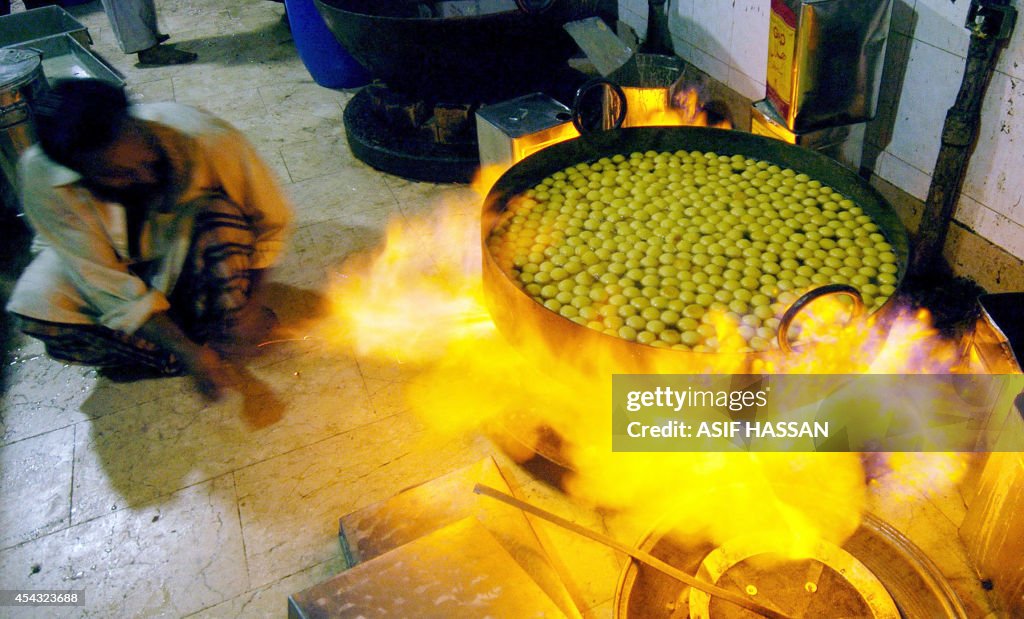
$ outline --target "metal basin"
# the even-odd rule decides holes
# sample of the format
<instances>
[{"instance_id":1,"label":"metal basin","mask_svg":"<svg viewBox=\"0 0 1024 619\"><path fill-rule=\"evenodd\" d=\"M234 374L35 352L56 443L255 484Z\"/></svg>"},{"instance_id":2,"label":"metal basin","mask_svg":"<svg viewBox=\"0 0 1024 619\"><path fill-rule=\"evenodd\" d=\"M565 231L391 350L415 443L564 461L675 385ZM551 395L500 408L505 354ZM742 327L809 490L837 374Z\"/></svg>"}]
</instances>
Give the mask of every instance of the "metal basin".
<instances>
[{"instance_id":1,"label":"metal basin","mask_svg":"<svg viewBox=\"0 0 1024 619\"><path fill-rule=\"evenodd\" d=\"M602 157L641 151L703 150L729 155L737 154L770 161L806 174L850 198L874 220L897 256L897 292L875 314L892 309L903 282L909 258L908 234L893 209L876 190L853 172L819 153L771 139L742 132L698 127L645 127L623 129L589 135L557 144L532 155L507 170L492 187L484 203L482 216L483 282L489 309L499 329L514 342L542 337L550 349L567 358L588 358L589 351L606 351L622 372L641 373L655 368L691 371L708 361L707 355L716 355L714 368L730 368L733 373L747 371L754 359L777 353L755 353L727 352L705 353L657 348L610 336L577 324L545 308L516 286L500 268L487 247L487 240L500 214L508 208L509 200L553 173L576 163L594 161Z\"/></svg>"},{"instance_id":2,"label":"metal basin","mask_svg":"<svg viewBox=\"0 0 1024 619\"><path fill-rule=\"evenodd\" d=\"M556 67L563 64L576 50L576 44L561 27L567 21L595 14L598 0L555 0L549 8L535 14L515 8L469 16L444 17L420 16L431 12L419 9L444 3L422 3L406 0L316 0L316 4L331 31L344 48L377 79L381 80L393 89L427 99L468 102L494 102L537 89Z\"/></svg>"}]
</instances>

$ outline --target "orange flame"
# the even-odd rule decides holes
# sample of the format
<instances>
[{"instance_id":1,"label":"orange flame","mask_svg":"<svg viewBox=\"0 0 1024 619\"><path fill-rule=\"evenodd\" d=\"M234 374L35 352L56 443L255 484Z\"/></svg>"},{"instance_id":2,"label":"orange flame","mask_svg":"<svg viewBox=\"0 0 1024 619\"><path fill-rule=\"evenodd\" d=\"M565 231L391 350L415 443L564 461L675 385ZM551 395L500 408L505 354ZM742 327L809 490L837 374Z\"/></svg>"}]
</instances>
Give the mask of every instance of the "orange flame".
<instances>
[{"instance_id":1,"label":"orange flame","mask_svg":"<svg viewBox=\"0 0 1024 619\"><path fill-rule=\"evenodd\" d=\"M626 88L627 113L623 127L656 126L711 126L717 128L732 129L731 121L724 119L710 124L707 112L701 102L699 89L692 87L680 87L676 89L652 88Z\"/></svg>"},{"instance_id":2,"label":"orange flame","mask_svg":"<svg viewBox=\"0 0 1024 619\"><path fill-rule=\"evenodd\" d=\"M764 530L790 542L794 556L810 551L817 539L840 543L855 530L868 490L858 454L613 453L608 425L611 375L617 371L616 359L596 348L568 360L549 348L540 336L511 345L498 331L485 306L481 283L480 226L477 203L472 200L451 201L429 217L388 226L387 241L373 259L349 263L335 288L333 317L327 326L334 340L353 344L359 355L408 364L419 370L405 392L411 407L439 432L456 433L486 428L522 443L528 453L544 449L544 440L553 434L563 441L555 456L575 471L565 489L584 500L636 514L646 520L665 514L687 523L688 532L705 535L718 544L743 531ZM792 355L775 355L754 371L793 372L944 371L951 365L952 344L937 339L924 313L900 313L885 334L870 326L850 326L833 336L839 343L806 346ZM726 355L708 354L706 366L689 371L737 371ZM715 325L722 343L734 336L737 327L724 318ZM892 465L912 470L894 457ZM653 371L678 372L676 366Z\"/></svg>"},{"instance_id":3,"label":"orange flame","mask_svg":"<svg viewBox=\"0 0 1024 619\"><path fill-rule=\"evenodd\" d=\"M611 375L638 368L626 367L599 336L570 352L553 347L540 328L521 328L513 344L500 333L487 310L482 279L480 201L453 191L429 216L390 223L385 244L372 255L348 262L332 290L333 310L324 330L331 340L353 346L360 356L406 364L416 372L404 391L411 408L439 433L464 433L483 429L498 437L510 452L519 449L525 458L538 451L573 470L565 489L576 497L650 522L664 517L685 524L685 531L718 543L757 530L788 542L793 557L806 556L820 539L840 545L857 527L870 491L858 453L617 453L610 448ZM771 352L755 356L744 353L739 323L724 314L709 322L723 353L657 358L641 370L651 373L855 373L948 372L956 366L958 346L938 338L926 312L899 311L884 327L874 318L845 325L850 308L840 302L821 300L793 326L799 336L794 353ZM913 458L893 457L887 462L902 483L934 486L956 483L962 470L957 457L931 454L927 465L943 472L930 479L912 474L919 465ZM696 110L697 91L686 91L669 117L651 116L644 123L697 124L705 121ZM481 196L486 194L502 170L482 169L472 186Z\"/></svg>"}]
</instances>

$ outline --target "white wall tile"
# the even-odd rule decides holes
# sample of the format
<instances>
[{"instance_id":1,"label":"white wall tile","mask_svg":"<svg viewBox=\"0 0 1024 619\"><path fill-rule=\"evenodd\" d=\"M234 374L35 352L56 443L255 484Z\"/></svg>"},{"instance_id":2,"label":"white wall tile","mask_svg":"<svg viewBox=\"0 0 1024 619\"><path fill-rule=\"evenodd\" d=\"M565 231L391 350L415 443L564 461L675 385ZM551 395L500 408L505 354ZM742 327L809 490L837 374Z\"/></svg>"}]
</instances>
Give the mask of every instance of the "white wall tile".
<instances>
[{"instance_id":1,"label":"white wall tile","mask_svg":"<svg viewBox=\"0 0 1024 619\"><path fill-rule=\"evenodd\" d=\"M996 66L999 71L1024 80L1024 23L1024 19L1018 15L1017 22L1009 41L1001 52ZM1022 10L1018 2L1018 10Z\"/></svg>"},{"instance_id":2,"label":"white wall tile","mask_svg":"<svg viewBox=\"0 0 1024 619\"><path fill-rule=\"evenodd\" d=\"M691 41L695 47L727 64L733 64L730 59L732 54L732 29L733 15L732 8L733 0L707 0L703 2L694 3L692 17L694 28L694 37Z\"/></svg>"},{"instance_id":3,"label":"white wall tile","mask_svg":"<svg viewBox=\"0 0 1024 619\"><path fill-rule=\"evenodd\" d=\"M670 31L674 39L677 37L691 46L696 46L698 42L703 42L704 35L698 23L690 15L680 17L670 25Z\"/></svg>"},{"instance_id":4,"label":"white wall tile","mask_svg":"<svg viewBox=\"0 0 1024 619\"><path fill-rule=\"evenodd\" d=\"M1001 73L995 73L990 82L982 109L978 140L968 166L963 192L1001 215L1024 225L1024 213L1020 207L1024 193L1024 176L1020 172L1024 142L1024 82Z\"/></svg>"},{"instance_id":5,"label":"white wall tile","mask_svg":"<svg viewBox=\"0 0 1024 619\"><path fill-rule=\"evenodd\" d=\"M668 17L668 26L676 53L685 59L689 57L683 54L683 49L688 49L691 45L691 41L684 33L688 32L693 27L692 14L694 0L670 0L668 8L666 12Z\"/></svg>"},{"instance_id":6,"label":"white wall tile","mask_svg":"<svg viewBox=\"0 0 1024 619\"><path fill-rule=\"evenodd\" d=\"M929 172L933 169L940 145L940 136L946 113L955 100L964 63L963 59L925 43L915 40L911 44L909 61L903 83L893 129L893 140L885 149L905 162L919 169ZM883 175L887 179L906 189L896 181Z\"/></svg>"},{"instance_id":7,"label":"white wall tile","mask_svg":"<svg viewBox=\"0 0 1024 619\"><path fill-rule=\"evenodd\" d=\"M695 0L670 0L670 6L668 12L671 19L679 18L684 19L692 19L692 14Z\"/></svg>"},{"instance_id":8,"label":"white wall tile","mask_svg":"<svg viewBox=\"0 0 1024 619\"><path fill-rule=\"evenodd\" d=\"M739 71L740 76L752 78L754 82L764 83L766 78L769 31L769 4L760 0L736 0L733 10L734 18L731 36L733 60L731 66ZM750 96L739 85L746 87L748 81L744 79L737 84L728 84L746 96Z\"/></svg>"},{"instance_id":9,"label":"white wall tile","mask_svg":"<svg viewBox=\"0 0 1024 619\"><path fill-rule=\"evenodd\" d=\"M914 26L914 38L925 42L965 58L967 53L970 37L970 33L964 25L971 2L965 0L960 2L951 2L947 0L916 0L916 22Z\"/></svg>"},{"instance_id":10,"label":"white wall tile","mask_svg":"<svg viewBox=\"0 0 1024 619\"><path fill-rule=\"evenodd\" d=\"M762 75L760 80L755 77L751 77L738 68L734 67L730 67L728 86L743 96L752 100L756 100L763 99L766 95L766 86Z\"/></svg>"},{"instance_id":11,"label":"white wall tile","mask_svg":"<svg viewBox=\"0 0 1024 619\"><path fill-rule=\"evenodd\" d=\"M1024 256L1024 225L1013 221L999 213L968 197L962 196L955 215L956 219L978 234L1017 257Z\"/></svg>"},{"instance_id":12,"label":"white wall tile","mask_svg":"<svg viewBox=\"0 0 1024 619\"><path fill-rule=\"evenodd\" d=\"M647 9L647 4L646 0L618 0L618 6L620 14L623 12L629 12L639 16L641 14L646 15Z\"/></svg>"},{"instance_id":13,"label":"white wall tile","mask_svg":"<svg viewBox=\"0 0 1024 619\"><path fill-rule=\"evenodd\" d=\"M730 68L726 63L694 46L692 49L692 56L690 60L697 68L711 76L714 79L727 84L730 76Z\"/></svg>"},{"instance_id":14,"label":"white wall tile","mask_svg":"<svg viewBox=\"0 0 1024 619\"><path fill-rule=\"evenodd\" d=\"M920 200L926 199L931 179L930 174L922 171L884 150L879 156L875 168L875 174Z\"/></svg>"},{"instance_id":15,"label":"white wall tile","mask_svg":"<svg viewBox=\"0 0 1024 619\"><path fill-rule=\"evenodd\" d=\"M648 6L646 0L619 0L619 19L631 27L638 35L642 39L645 34L647 26L647 20Z\"/></svg>"},{"instance_id":16,"label":"white wall tile","mask_svg":"<svg viewBox=\"0 0 1024 619\"><path fill-rule=\"evenodd\" d=\"M693 56L694 54L692 45L674 33L672 35L672 45L676 54L689 63L693 64Z\"/></svg>"}]
</instances>

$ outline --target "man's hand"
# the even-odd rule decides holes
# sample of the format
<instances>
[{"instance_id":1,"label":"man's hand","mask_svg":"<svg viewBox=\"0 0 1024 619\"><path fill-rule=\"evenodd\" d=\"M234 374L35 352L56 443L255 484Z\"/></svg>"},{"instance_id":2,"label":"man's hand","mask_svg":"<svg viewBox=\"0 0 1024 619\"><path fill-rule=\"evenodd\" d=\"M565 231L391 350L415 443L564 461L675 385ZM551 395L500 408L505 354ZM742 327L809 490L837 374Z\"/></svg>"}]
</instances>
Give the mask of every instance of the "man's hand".
<instances>
[{"instance_id":1,"label":"man's hand","mask_svg":"<svg viewBox=\"0 0 1024 619\"><path fill-rule=\"evenodd\" d=\"M250 303L238 313L235 319L235 323L225 335L225 344L242 348L254 347L272 337L272 333L279 323L276 314L269 307Z\"/></svg>"},{"instance_id":2,"label":"man's hand","mask_svg":"<svg viewBox=\"0 0 1024 619\"><path fill-rule=\"evenodd\" d=\"M276 313L266 305L266 283L268 271L264 269L249 270L250 288L248 302L233 317L232 325L209 342L220 354L229 357L246 356L253 353L260 344L272 338L274 330L280 325Z\"/></svg>"},{"instance_id":3,"label":"man's hand","mask_svg":"<svg viewBox=\"0 0 1024 619\"><path fill-rule=\"evenodd\" d=\"M231 367L222 360L216 351L207 346L200 346L191 357L182 357L183 363L195 382L197 390L208 399L216 401L222 397L225 389L230 388L236 381Z\"/></svg>"},{"instance_id":4,"label":"man's hand","mask_svg":"<svg viewBox=\"0 0 1024 619\"><path fill-rule=\"evenodd\" d=\"M230 366L223 361L216 351L208 346L202 346L191 340L165 312L152 315L138 330L138 334L175 354L196 383L197 390L205 397L212 400L219 399L225 390L236 382Z\"/></svg>"}]
</instances>

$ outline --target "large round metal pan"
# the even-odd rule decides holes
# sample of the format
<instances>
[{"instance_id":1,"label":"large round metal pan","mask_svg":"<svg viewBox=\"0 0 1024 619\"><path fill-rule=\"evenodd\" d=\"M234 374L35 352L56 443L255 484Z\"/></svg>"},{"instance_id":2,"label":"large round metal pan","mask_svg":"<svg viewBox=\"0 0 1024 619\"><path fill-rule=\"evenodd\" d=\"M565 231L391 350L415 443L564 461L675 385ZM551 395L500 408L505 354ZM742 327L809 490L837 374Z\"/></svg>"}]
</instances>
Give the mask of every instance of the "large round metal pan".
<instances>
[{"instance_id":1,"label":"large round metal pan","mask_svg":"<svg viewBox=\"0 0 1024 619\"><path fill-rule=\"evenodd\" d=\"M536 153L517 163L504 173L492 187L485 200L482 213L483 281L488 306L499 329L513 341L541 336L552 350L573 357L607 351L623 371L700 371L712 361L707 355L714 355L713 368L736 373L749 370L749 362L766 353L701 353L657 348L610 336L579 325L540 305L517 287L499 267L487 249L486 241L500 214L508 209L510 200L555 172L577 163L595 161L603 157L649 150L659 151L694 150L762 159L804 173L841 193L859 205L878 225L897 257L897 292L903 281L909 259L908 234L892 208L878 192L859 176L835 161L814 151L745 132L698 127L641 127L596 133L557 144ZM888 310L892 305L891 299L875 313Z\"/></svg>"},{"instance_id":2,"label":"large round metal pan","mask_svg":"<svg viewBox=\"0 0 1024 619\"><path fill-rule=\"evenodd\" d=\"M448 17L422 17L418 9L433 3L408 0L316 0L316 5L330 30L341 44L374 78L382 80L391 88L420 98L466 103L499 101L544 87L554 70L565 62L578 48L561 26L565 22L596 14L595 0L555 0L545 10L534 13L521 10L511 3L510 9L475 15Z\"/></svg>"}]
</instances>

